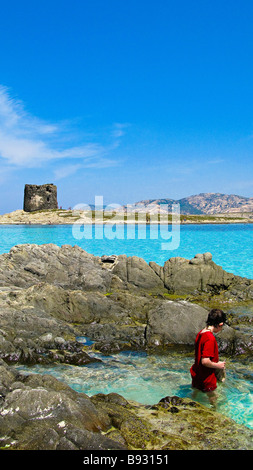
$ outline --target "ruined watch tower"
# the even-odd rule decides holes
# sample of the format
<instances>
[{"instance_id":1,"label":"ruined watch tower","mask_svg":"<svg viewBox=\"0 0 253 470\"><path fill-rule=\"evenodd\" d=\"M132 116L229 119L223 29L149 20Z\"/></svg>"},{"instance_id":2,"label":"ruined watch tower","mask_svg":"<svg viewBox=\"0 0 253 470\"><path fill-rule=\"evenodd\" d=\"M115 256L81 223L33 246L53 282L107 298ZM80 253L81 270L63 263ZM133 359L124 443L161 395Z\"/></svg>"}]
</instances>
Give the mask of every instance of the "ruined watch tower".
<instances>
[{"instance_id":1,"label":"ruined watch tower","mask_svg":"<svg viewBox=\"0 0 253 470\"><path fill-rule=\"evenodd\" d=\"M34 185L26 184L24 191L24 204L23 209L27 212L31 212L39 210L43 210L56 209L58 208L57 197L57 188L54 184Z\"/></svg>"}]
</instances>

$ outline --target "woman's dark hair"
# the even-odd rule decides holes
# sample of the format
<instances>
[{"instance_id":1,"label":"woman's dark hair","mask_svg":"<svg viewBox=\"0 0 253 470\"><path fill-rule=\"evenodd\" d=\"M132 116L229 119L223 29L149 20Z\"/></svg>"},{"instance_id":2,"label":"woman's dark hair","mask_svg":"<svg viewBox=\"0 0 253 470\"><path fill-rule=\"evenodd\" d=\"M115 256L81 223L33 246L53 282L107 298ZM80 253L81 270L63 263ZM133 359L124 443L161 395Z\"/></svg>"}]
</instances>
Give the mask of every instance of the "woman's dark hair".
<instances>
[{"instance_id":1,"label":"woman's dark hair","mask_svg":"<svg viewBox=\"0 0 253 470\"><path fill-rule=\"evenodd\" d=\"M206 322L207 326L213 326L217 327L220 323L225 323L226 321L226 315L222 310L218 309L213 309L209 312L208 317Z\"/></svg>"}]
</instances>

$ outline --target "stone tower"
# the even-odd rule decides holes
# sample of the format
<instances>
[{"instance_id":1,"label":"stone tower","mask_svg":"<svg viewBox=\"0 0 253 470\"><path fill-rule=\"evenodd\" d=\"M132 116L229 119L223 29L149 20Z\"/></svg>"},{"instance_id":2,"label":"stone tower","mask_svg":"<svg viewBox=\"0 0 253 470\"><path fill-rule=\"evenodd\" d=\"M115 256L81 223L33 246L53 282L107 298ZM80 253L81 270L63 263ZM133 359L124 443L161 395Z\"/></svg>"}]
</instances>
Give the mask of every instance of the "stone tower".
<instances>
[{"instance_id":1,"label":"stone tower","mask_svg":"<svg viewBox=\"0 0 253 470\"><path fill-rule=\"evenodd\" d=\"M29 212L39 210L58 209L57 196L57 187L53 184L36 185L32 185L26 184L24 191L24 211Z\"/></svg>"}]
</instances>

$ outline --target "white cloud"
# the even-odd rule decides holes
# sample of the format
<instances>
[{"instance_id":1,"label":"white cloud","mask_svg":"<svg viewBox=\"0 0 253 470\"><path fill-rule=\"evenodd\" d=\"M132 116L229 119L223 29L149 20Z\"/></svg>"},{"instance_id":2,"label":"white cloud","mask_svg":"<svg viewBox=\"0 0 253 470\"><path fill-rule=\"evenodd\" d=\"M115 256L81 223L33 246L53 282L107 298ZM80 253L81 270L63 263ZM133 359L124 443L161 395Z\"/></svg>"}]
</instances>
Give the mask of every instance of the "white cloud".
<instances>
[{"instance_id":1,"label":"white cloud","mask_svg":"<svg viewBox=\"0 0 253 470\"><path fill-rule=\"evenodd\" d=\"M112 136L116 138L122 137L125 133L125 128L128 127L129 124L115 123L114 126L114 128L112 132Z\"/></svg>"},{"instance_id":2,"label":"white cloud","mask_svg":"<svg viewBox=\"0 0 253 470\"><path fill-rule=\"evenodd\" d=\"M11 97L7 88L0 85L0 162L15 168L39 168L50 162L57 162L57 169L55 169L55 178L62 178L70 175L83 167L93 167L99 168L118 164L116 160L105 158L108 153L118 146L118 140L123 134L123 124L115 124L114 129L113 140L110 146L95 142L85 142L80 145L67 145L71 138L71 127L63 123L55 123L46 122L35 117L26 112L22 102ZM62 168L58 167L60 164Z\"/></svg>"},{"instance_id":3,"label":"white cloud","mask_svg":"<svg viewBox=\"0 0 253 470\"><path fill-rule=\"evenodd\" d=\"M99 169L106 168L114 166L117 166L118 162L114 160L111 160L106 158L100 159L99 158L92 160L93 159L88 159L83 163L71 164L59 167L54 170L54 176L56 180L59 180L70 176L76 173L76 172L85 168L90 168Z\"/></svg>"},{"instance_id":4,"label":"white cloud","mask_svg":"<svg viewBox=\"0 0 253 470\"><path fill-rule=\"evenodd\" d=\"M76 173L81 167L81 165L77 164L75 165L69 165L58 168L54 171L54 175L56 180L59 180L72 175Z\"/></svg>"}]
</instances>

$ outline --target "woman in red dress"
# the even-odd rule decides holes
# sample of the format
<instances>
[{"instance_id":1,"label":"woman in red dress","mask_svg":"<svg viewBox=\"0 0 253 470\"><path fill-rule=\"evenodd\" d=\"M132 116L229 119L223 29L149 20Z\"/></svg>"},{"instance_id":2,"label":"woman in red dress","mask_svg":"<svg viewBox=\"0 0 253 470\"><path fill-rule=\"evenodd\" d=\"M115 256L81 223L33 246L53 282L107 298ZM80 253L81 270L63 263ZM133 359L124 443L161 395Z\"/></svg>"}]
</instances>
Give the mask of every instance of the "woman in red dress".
<instances>
[{"instance_id":1,"label":"woman in red dress","mask_svg":"<svg viewBox=\"0 0 253 470\"><path fill-rule=\"evenodd\" d=\"M225 361L219 361L218 347L216 339L213 333L218 333L222 328L226 320L226 315L222 310L214 309L209 312L205 328L203 329L197 334L195 342L195 361L190 370L192 379L192 387L208 394L210 403L214 405L216 400L216 397L214 392L217 387L217 372L225 369Z\"/></svg>"}]
</instances>

